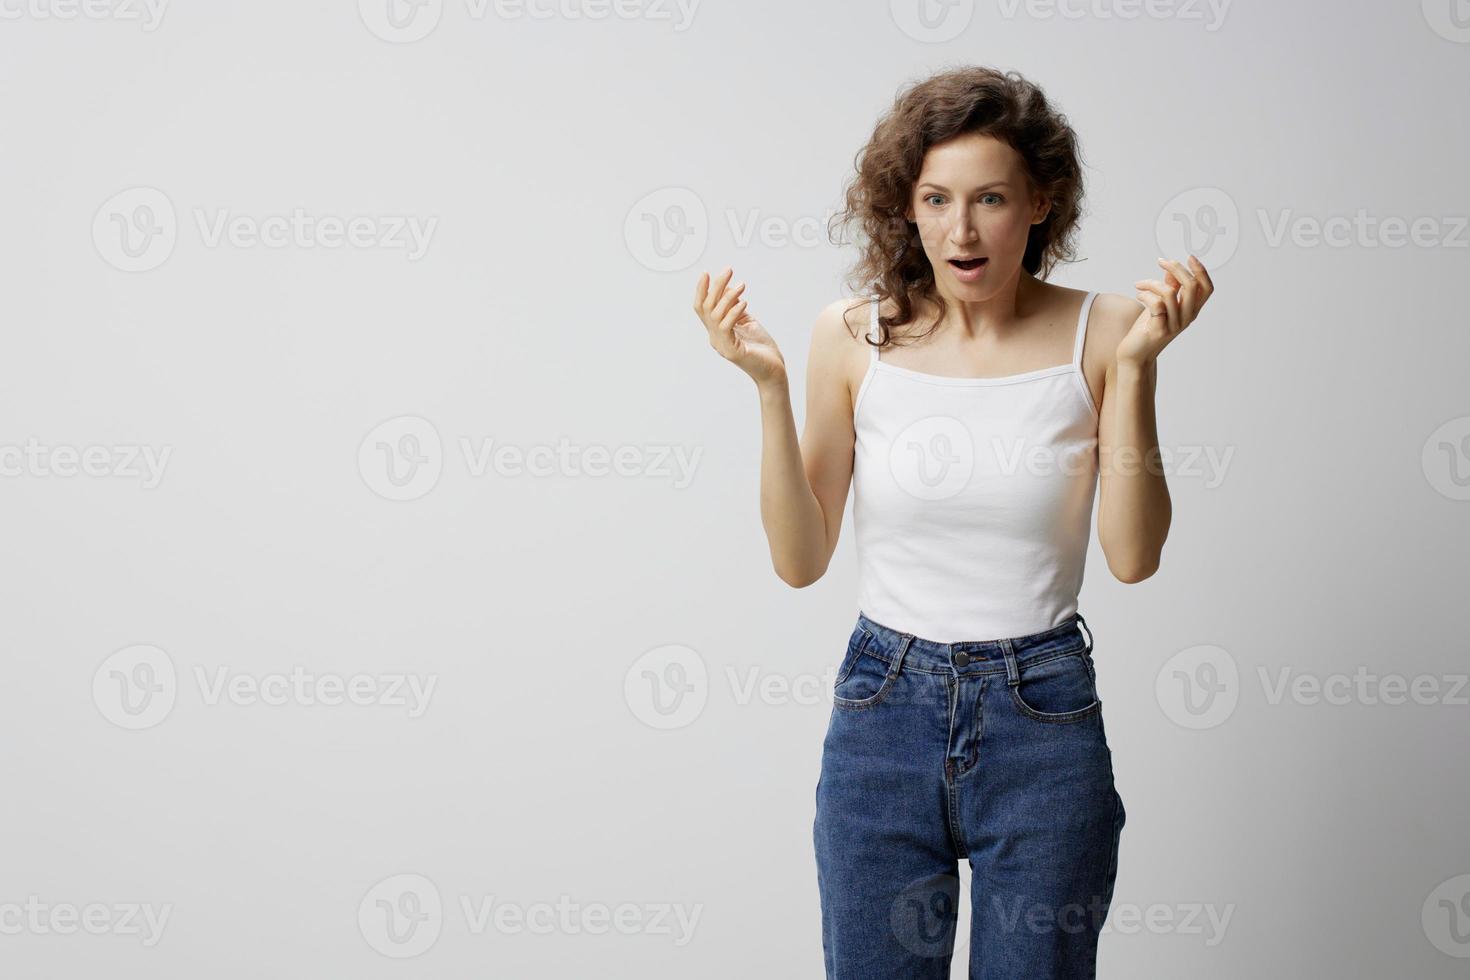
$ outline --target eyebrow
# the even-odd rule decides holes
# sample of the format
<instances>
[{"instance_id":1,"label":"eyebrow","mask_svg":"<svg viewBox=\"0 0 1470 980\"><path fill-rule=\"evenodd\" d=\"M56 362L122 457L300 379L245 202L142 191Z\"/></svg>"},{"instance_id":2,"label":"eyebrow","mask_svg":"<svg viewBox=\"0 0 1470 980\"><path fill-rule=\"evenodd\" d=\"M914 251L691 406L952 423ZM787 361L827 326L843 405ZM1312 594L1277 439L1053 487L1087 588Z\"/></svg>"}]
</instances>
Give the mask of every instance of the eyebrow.
<instances>
[{"instance_id":1,"label":"eyebrow","mask_svg":"<svg viewBox=\"0 0 1470 980\"><path fill-rule=\"evenodd\" d=\"M1003 181L994 181L984 185L976 189L977 192L987 190L996 187L1010 187L1009 182ZM949 194L949 189L930 181L924 181L919 184L919 188L930 187Z\"/></svg>"}]
</instances>

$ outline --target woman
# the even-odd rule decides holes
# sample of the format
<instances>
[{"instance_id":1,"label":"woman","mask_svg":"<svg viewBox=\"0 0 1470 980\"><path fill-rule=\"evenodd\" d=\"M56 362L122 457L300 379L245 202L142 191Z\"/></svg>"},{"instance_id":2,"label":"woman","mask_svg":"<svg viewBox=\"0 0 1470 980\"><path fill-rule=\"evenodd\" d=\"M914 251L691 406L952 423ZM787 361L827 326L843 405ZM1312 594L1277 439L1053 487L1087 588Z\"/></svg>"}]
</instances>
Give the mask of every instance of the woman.
<instances>
[{"instance_id":1,"label":"woman","mask_svg":"<svg viewBox=\"0 0 1470 980\"><path fill-rule=\"evenodd\" d=\"M1015 74L975 67L945 71L902 92L863 151L841 218L862 230L861 256L849 284L871 286L866 304L834 302L816 320L808 363L806 433L797 441L783 355L749 310L731 270L698 279L694 304L715 349L756 381L763 418L761 512L776 573L794 588L812 584L829 567L852 481L861 608L838 672L816 794L814 833L828 978L948 978L957 916L957 860L972 867L970 976L1080 979L1094 976L1097 938L1111 901L1125 810L1116 789L1096 686L1091 636L1077 607L1096 491L1099 540L1112 574L1138 583L1157 571L1172 512L1159 467L1153 402L1158 354L1195 318L1214 288L1203 265L1160 259L1164 278L1137 281L1135 298L1066 288L1044 281L1058 261L1072 259L1083 188L1075 134L1038 87Z\"/></svg>"}]
</instances>

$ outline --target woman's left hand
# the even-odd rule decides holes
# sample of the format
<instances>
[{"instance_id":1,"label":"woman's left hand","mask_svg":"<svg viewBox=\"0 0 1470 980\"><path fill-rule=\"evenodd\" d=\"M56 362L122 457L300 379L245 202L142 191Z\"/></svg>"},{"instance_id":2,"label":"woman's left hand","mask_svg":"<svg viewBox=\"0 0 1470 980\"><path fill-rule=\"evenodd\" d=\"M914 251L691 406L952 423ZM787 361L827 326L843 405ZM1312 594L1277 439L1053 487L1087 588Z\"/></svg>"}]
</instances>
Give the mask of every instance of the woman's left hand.
<instances>
[{"instance_id":1,"label":"woman's left hand","mask_svg":"<svg viewBox=\"0 0 1470 980\"><path fill-rule=\"evenodd\" d=\"M1165 270L1165 280L1140 280L1135 282L1136 296L1145 308L1118 346L1116 356L1118 362L1145 366L1154 361L1162 350L1196 319L1201 308L1213 292L1213 284L1205 267L1195 256L1189 255L1189 267L1177 261L1162 258L1157 261Z\"/></svg>"}]
</instances>

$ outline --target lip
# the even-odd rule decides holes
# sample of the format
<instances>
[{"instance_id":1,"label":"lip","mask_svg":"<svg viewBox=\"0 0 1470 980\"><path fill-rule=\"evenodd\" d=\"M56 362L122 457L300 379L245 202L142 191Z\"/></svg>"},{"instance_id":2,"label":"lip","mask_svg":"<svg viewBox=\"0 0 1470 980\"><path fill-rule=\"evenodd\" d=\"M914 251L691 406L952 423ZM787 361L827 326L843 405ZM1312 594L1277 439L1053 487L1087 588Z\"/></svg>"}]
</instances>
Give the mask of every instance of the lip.
<instances>
[{"instance_id":1,"label":"lip","mask_svg":"<svg viewBox=\"0 0 1470 980\"><path fill-rule=\"evenodd\" d=\"M959 257L951 257L946 263L955 277L961 282L970 283L976 282L984 276L989 265L988 256L973 256L967 257L961 256ZM960 261L970 261L976 259L983 260L979 266L968 270L957 267L953 262Z\"/></svg>"}]
</instances>

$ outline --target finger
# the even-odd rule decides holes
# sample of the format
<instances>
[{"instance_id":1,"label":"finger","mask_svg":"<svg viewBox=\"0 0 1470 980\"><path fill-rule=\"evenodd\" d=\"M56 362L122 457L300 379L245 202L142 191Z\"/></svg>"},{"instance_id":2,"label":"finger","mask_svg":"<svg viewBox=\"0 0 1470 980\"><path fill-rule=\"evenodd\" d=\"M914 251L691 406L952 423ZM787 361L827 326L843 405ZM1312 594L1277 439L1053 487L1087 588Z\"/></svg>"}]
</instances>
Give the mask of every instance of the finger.
<instances>
[{"instance_id":1,"label":"finger","mask_svg":"<svg viewBox=\"0 0 1470 980\"><path fill-rule=\"evenodd\" d=\"M1149 314L1150 318L1167 318L1167 311L1162 298L1158 294L1140 289L1135 294L1136 299L1145 306L1145 312Z\"/></svg>"},{"instance_id":2,"label":"finger","mask_svg":"<svg viewBox=\"0 0 1470 980\"><path fill-rule=\"evenodd\" d=\"M1176 260L1164 258L1157 259L1158 264L1168 271L1172 271L1182 283L1190 281L1195 278L1193 273L1181 263Z\"/></svg>"},{"instance_id":3,"label":"finger","mask_svg":"<svg viewBox=\"0 0 1470 980\"><path fill-rule=\"evenodd\" d=\"M745 310L747 305L743 300L734 306L720 322L720 328L722 332L729 332L733 330L735 324L739 321Z\"/></svg>"},{"instance_id":4,"label":"finger","mask_svg":"<svg viewBox=\"0 0 1470 980\"><path fill-rule=\"evenodd\" d=\"M1158 280L1138 280L1134 285L1150 295L1156 296L1162 301L1166 319L1165 329L1172 335L1180 329L1179 322L1179 309L1174 290ZM1155 316L1159 312L1157 308L1150 306L1151 311Z\"/></svg>"},{"instance_id":5,"label":"finger","mask_svg":"<svg viewBox=\"0 0 1470 980\"><path fill-rule=\"evenodd\" d=\"M1143 304L1148 315L1150 325L1159 320L1164 321L1164 330L1167 335L1172 336L1167 327L1168 317L1168 311L1164 300L1159 294L1150 291L1138 290L1135 295L1137 300Z\"/></svg>"},{"instance_id":6,"label":"finger","mask_svg":"<svg viewBox=\"0 0 1470 980\"><path fill-rule=\"evenodd\" d=\"M1177 291L1194 287L1194 276L1177 261L1166 259L1159 259L1158 262L1165 271L1165 283Z\"/></svg>"},{"instance_id":7,"label":"finger","mask_svg":"<svg viewBox=\"0 0 1470 980\"><path fill-rule=\"evenodd\" d=\"M1194 320L1201 302L1199 295L1200 286L1194 274L1181 263L1175 260L1160 258L1159 262L1180 284L1179 304L1181 313L1180 329Z\"/></svg>"},{"instance_id":8,"label":"finger","mask_svg":"<svg viewBox=\"0 0 1470 980\"><path fill-rule=\"evenodd\" d=\"M1141 279L1135 281L1134 286L1146 292L1155 293L1161 298L1165 298L1173 296L1175 291L1170 288L1166 283L1156 279Z\"/></svg>"},{"instance_id":9,"label":"finger","mask_svg":"<svg viewBox=\"0 0 1470 980\"><path fill-rule=\"evenodd\" d=\"M708 315L713 312L712 307L722 298L725 288L733 274L733 267L727 266L713 281L704 305L705 311Z\"/></svg>"},{"instance_id":10,"label":"finger","mask_svg":"<svg viewBox=\"0 0 1470 980\"><path fill-rule=\"evenodd\" d=\"M715 306L711 313L711 317L716 321L722 320L731 308L740 298L747 284L742 282L726 290L725 294Z\"/></svg>"},{"instance_id":11,"label":"finger","mask_svg":"<svg viewBox=\"0 0 1470 980\"><path fill-rule=\"evenodd\" d=\"M1197 280L1203 285L1206 300L1214 291L1213 281L1203 263L1195 256L1191 254L1189 257L1191 263L1191 267L1196 276Z\"/></svg>"}]
</instances>

